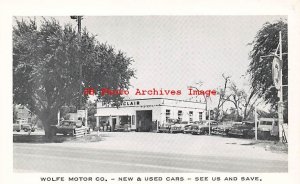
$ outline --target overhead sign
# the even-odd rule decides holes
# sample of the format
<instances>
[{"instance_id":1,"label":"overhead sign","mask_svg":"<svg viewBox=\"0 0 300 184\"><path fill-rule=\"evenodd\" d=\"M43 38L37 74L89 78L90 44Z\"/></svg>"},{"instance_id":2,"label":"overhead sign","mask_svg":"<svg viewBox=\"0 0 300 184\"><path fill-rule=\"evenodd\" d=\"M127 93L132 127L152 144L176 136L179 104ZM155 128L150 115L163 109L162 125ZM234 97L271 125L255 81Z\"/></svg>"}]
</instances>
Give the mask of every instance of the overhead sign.
<instances>
[{"instance_id":1,"label":"overhead sign","mask_svg":"<svg viewBox=\"0 0 300 184\"><path fill-rule=\"evenodd\" d=\"M276 55L273 60L272 69L273 82L275 87L275 88L279 90L281 86L280 87L281 73L281 62L280 60Z\"/></svg>"},{"instance_id":2,"label":"overhead sign","mask_svg":"<svg viewBox=\"0 0 300 184\"><path fill-rule=\"evenodd\" d=\"M131 100L129 101L124 101L119 105L122 106L140 106L140 104L141 106L140 101L135 101ZM109 103L102 102L102 106L105 107L111 107L113 106Z\"/></svg>"}]
</instances>

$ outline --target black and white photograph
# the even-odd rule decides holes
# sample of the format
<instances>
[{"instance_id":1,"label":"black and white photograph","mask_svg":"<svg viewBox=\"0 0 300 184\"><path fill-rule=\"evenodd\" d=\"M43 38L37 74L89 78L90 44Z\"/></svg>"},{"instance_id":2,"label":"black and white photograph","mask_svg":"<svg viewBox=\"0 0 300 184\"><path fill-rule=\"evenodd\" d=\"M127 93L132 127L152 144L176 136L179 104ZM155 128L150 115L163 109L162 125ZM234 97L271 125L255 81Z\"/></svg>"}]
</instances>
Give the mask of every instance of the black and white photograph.
<instances>
[{"instance_id":1,"label":"black and white photograph","mask_svg":"<svg viewBox=\"0 0 300 184\"><path fill-rule=\"evenodd\" d=\"M13 17L13 123L13 172L80 173L183 173L229 172L238 173L288 173L288 16L96 16L48 16Z\"/></svg>"},{"instance_id":2,"label":"black and white photograph","mask_svg":"<svg viewBox=\"0 0 300 184\"><path fill-rule=\"evenodd\" d=\"M297 184L300 180L300 157L299 88L300 5L299 0L254 0L250 1L232 0L199 1L195 0L132 0L42 1L32 0L24 1L1 1L0 12L1 94L0 155L0 183L15 184L87 184L202 184L224 183L229 184L275 184L280 183Z\"/></svg>"}]
</instances>

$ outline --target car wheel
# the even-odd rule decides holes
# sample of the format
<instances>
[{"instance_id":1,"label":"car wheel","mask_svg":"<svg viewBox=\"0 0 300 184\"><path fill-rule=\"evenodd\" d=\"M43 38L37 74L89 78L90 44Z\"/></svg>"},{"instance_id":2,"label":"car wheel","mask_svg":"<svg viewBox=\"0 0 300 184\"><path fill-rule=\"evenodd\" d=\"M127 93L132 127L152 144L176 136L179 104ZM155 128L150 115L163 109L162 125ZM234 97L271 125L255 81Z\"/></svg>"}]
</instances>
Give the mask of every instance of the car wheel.
<instances>
[{"instance_id":1,"label":"car wheel","mask_svg":"<svg viewBox=\"0 0 300 184\"><path fill-rule=\"evenodd\" d=\"M68 135L66 134L68 133L63 133L64 136Z\"/></svg>"},{"instance_id":2,"label":"car wheel","mask_svg":"<svg viewBox=\"0 0 300 184\"><path fill-rule=\"evenodd\" d=\"M18 132L20 132L20 130L15 130Z\"/></svg>"},{"instance_id":3,"label":"car wheel","mask_svg":"<svg viewBox=\"0 0 300 184\"><path fill-rule=\"evenodd\" d=\"M26 132L29 130L26 128L22 129Z\"/></svg>"}]
</instances>

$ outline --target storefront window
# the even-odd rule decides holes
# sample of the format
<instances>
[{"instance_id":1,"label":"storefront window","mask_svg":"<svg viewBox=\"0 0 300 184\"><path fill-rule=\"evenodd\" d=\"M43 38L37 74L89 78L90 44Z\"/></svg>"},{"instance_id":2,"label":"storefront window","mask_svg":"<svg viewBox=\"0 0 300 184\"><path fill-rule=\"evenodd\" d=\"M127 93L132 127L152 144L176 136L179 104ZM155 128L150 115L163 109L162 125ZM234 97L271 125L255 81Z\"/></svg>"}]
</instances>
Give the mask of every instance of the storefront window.
<instances>
[{"instance_id":1,"label":"storefront window","mask_svg":"<svg viewBox=\"0 0 300 184\"><path fill-rule=\"evenodd\" d=\"M120 125L130 124L131 120L131 116L120 116Z\"/></svg>"}]
</instances>

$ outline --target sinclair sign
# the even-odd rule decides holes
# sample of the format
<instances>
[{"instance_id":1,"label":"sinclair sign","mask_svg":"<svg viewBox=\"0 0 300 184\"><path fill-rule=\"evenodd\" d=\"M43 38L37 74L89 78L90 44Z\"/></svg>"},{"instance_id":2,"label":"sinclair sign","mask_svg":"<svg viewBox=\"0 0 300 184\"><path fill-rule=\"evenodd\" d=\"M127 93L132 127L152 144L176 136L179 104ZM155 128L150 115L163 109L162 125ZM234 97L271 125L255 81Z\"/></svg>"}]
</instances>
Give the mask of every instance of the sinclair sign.
<instances>
[{"instance_id":1,"label":"sinclair sign","mask_svg":"<svg viewBox=\"0 0 300 184\"><path fill-rule=\"evenodd\" d=\"M120 107L131 106L139 106L141 105L140 101L136 100L130 100L128 101L123 101L120 105ZM109 103L102 102L102 107L114 107L117 105L111 105L113 104Z\"/></svg>"}]
</instances>

